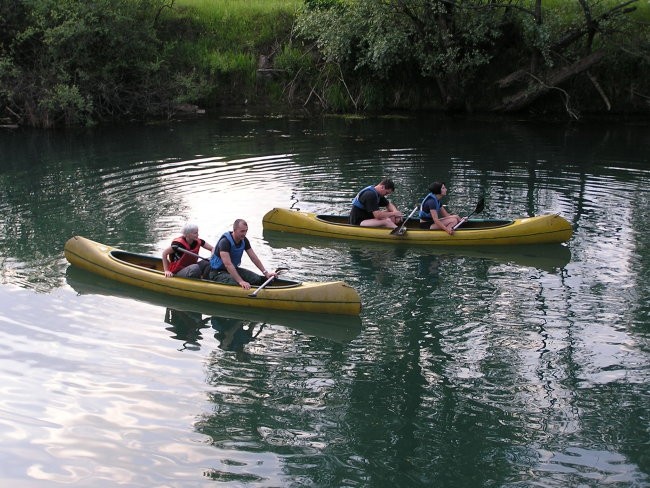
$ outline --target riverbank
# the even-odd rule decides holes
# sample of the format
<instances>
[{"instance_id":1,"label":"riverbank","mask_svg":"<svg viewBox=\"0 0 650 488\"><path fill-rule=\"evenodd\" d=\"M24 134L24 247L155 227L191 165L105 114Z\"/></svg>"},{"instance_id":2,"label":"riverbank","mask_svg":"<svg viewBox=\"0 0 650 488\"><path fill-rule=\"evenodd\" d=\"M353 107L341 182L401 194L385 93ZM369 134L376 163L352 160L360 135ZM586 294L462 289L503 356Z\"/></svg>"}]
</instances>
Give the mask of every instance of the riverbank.
<instances>
[{"instance_id":1,"label":"riverbank","mask_svg":"<svg viewBox=\"0 0 650 488\"><path fill-rule=\"evenodd\" d=\"M122 121L165 120L202 111L239 113L364 114L435 112L450 114L484 114L541 119L582 120L586 118L649 117L650 107L650 4L638 0L595 2L521 2L508 6L466 2L462 6L431 2L429 12L418 2L345 2L338 0L192 0L123 2L108 0L99 7L78 3L51 4L45 0L19 3L2 17L0 41L0 116L3 126L58 127Z\"/></svg>"},{"instance_id":2,"label":"riverbank","mask_svg":"<svg viewBox=\"0 0 650 488\"><path fill-rule=\"evenodd\" d=\"M646 117L650 111L650 60L648 29L650 5L634 0L626 2L581 3L547 2L535 12L524 1L518 10L499 7L488 11L453 10L431 16L436 25L427 25L426 13L407 10L410 2L402 2L407 7L382 10L370 2L345 3L330 1L244 3L235 1L212 3L180 2L171 17L193 19L205 34L195 50L194 66L215 75L208 84L213 88L200 102L209 109L258 106L265 110L301 109L339 113L383 113L387 111L439 111L469 114L474 113L511 114L534 118L594 118L614 116ZM424 49L407 36L416 37L406 17L418 17L418 28L435 37L439 25L447 26L448 44L430 40ZM260 28L259 22L271 22L273 28ZM234 68L219 71L225 64ZM256 29L241 28L251 23ZM412 53L419 50L420 59ZM535 28L527 24L535 20Z\"/></svg>"}]
</instances>

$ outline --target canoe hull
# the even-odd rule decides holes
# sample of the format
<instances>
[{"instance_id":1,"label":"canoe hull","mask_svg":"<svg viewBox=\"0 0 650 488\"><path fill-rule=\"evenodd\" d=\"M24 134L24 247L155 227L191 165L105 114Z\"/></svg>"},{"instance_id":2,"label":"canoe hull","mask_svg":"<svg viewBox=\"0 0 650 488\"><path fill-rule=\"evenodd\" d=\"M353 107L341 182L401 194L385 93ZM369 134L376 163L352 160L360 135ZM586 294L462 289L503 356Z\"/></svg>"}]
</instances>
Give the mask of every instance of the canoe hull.
<instances>
[{"instance_id":1,"label":"canoe hull","mask_svg":"<svg viewBox=\"0 0 650 488\"><path fill-rule=\"evenodd\" d=\"M340 281L319 283L312 282L298 283L291 286L273 287L264 288L256 297L250 297L251 290L243 290L240 286L225 285L206 280L182 278L166 278L161 270L158 258L150 256L127 254L141 257L141 263L137 264L124 261L115 257L124 251L76 235L66 242L64 252L66 259L73 265L109 279L159 293L196 300L247 307L280 310L348 315L358 315L362 307L358 293L351 287Z\"/></svg>"},{"instance_id":2,"label":"canoe hull","mask_svg":"<svg viewBox=\"0 0 650 488\"><path fill-rule=\"evenodd\" d=\"M509 221L500 221L492 226L459 228L452 236L440 230L425 230L416 228L417 222L411 222L407 232L402 236L391 234L391 229L354 226L343 223L334 223L326 219L334 219L329 216L320 216L313 213L293 211L279 208L274 208L265 214L263 221L264 230L295 233L331 238L379 242L430 245L455 246L523 245L528 244L561 243L570 239L572 235L572 226L567 220L556 214L543 215Z\"/></svg>"}]
</instances>

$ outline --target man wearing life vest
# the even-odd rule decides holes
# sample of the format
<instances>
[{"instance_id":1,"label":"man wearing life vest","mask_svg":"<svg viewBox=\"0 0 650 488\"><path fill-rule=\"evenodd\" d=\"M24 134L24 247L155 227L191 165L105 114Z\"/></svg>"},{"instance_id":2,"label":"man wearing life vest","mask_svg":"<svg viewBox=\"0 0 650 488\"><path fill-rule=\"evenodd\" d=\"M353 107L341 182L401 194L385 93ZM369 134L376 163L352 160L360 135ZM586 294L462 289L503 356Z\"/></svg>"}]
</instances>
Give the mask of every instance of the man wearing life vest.
<instances>
[{"instance_id":1,"label":"man wearing life vest","mask_svg":"<svg viewBox=\"0 0 650 488\"><path fill-rule=\"evenodd\" d=\"M198 226L194 224L187 224L183 227L181 236L173 240L170 246L163 251L162 256L163 267L166 277L172 277L201 278L208 265L209 261L205 258L200 262L197 262L199 257L198 255L201 247L211 251L213 250L213 246L207 243L197 235L199 234Z\"/></svg>"},{"instance_id":2,"label":"man wearing life vest","mask_svg":"<svg viewBox=\"0 0 650 488\"><path fill-rule=\"evenodd\" d=\"M374 186L369 186L361 190L353 200L349 220L350 224L371 227L381 227L396 228L403 215L386 197L394 192L395 186L392 180L385 178L381 182ZM380 210L380 207L386 207L386 210Z\"/></svg>"},{"instance_id":3,"label":"man wearing life vest","mask_svg":"<svg viewBox=\"0 0 650 488\"><path fill-rule=\"evenodd\" d=\"M254 286L262 285L266 279L277 275L266 270L264 266L251 247L250 243L246 236L248 229L247 223L242 219L237 219L233 225L233 231L225 232L219 240L211 257L209 278L214 281L227 284L237 284L247 290ZM244 251L264 276L259 275L240 266Z\"/></svg>"}]
</instances>

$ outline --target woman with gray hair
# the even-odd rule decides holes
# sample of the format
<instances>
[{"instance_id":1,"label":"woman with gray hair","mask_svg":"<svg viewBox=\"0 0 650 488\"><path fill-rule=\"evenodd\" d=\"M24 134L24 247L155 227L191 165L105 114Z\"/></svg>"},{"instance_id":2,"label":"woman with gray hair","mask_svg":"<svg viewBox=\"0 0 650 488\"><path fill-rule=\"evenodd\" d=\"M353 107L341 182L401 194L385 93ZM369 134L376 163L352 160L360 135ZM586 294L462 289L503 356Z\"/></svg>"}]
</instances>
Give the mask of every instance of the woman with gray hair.
<instances>
[{"instance_id":1,"label":"woman with gray hair","mask_svg":"<svg viewBox=\"0 0 650 488\"><path fill-rule=\"evenodd\" d=\"M169 247L164 250L162 254L162 259L164 271L166 277L172 277L201 278L205 270L209 264L209 260L205 258L198 262L199 257L198 254L201 247L211 251L214 247L199 237L199 230L197 225L188 223L183 227L181 236L174 239Z\"/></svg>"}]
</instances>

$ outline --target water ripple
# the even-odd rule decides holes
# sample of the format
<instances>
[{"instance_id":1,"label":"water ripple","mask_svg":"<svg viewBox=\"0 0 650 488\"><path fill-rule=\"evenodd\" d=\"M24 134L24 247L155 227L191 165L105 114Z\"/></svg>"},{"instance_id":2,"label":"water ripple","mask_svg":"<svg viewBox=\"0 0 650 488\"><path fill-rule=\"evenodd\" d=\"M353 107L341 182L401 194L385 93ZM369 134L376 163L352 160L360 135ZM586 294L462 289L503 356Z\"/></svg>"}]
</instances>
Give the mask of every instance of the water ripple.
<instances>
[{"instance_id":1,"label":"water ripple","mask_svg":"<svg viewBox=\"0 0 650 488\"><path fill-rule=\"evenodd\" d=\"M213 486L215 481L242 486L320 485L473 486L647 484L648 359L648 218L647 134L593 130L581 140L582 129L440 122L245 119L146 128L73 140L10 157L9 169L0 171L0 342L0 416L2 480L12 486L74 484L78 486ZM267 266L287 266L289 278L307 281L344 280L360 293L364 306L360 321L352 331L305 317L284 323L269 313L225 318L262 332L236 349L221 324L222 316L178 309L200 317L195 326L180 327L171 321L169 303L93 277L75 281L62 255L62 245L70 235L79 234L130 250L158 254L190 219L199 225L202 237L213 243L239 217L247 218L252 246ZM482 194L487 202L481 217L513 217L558 211L574 224L575 235L567 245L496 249L439 249L339 241L263 232L261 218L272 206L295 207L319 213L345 214L356 191L386 175L394 179L398 190L390 197L403 210L420 201L432 180L449 183L448 207L460 213L471 211Z\"/></svg>"}]
</instances>

